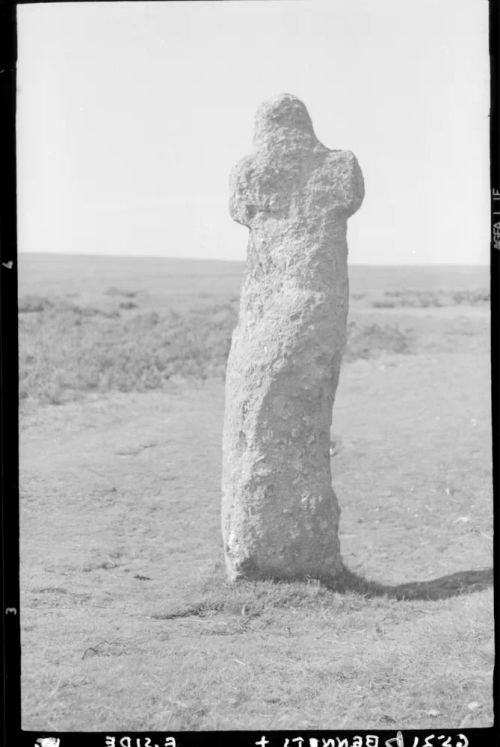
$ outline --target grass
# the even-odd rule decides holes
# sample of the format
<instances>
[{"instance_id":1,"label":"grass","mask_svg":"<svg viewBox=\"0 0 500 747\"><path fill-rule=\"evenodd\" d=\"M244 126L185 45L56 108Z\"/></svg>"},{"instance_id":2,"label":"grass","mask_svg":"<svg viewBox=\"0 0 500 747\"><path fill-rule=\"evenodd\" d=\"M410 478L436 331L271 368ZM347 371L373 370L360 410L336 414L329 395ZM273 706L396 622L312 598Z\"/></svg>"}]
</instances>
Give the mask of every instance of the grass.
<instances>
[{"instance_id":1,"label":"grass","mask_svg":"<svg viewBox=\"0 0 500 747\"><path fill-rule=\"evenodd\" d=\"M332 462L333 483L341 508L340 540L346 571L342 592L312 579L302 583L226 583L220 536L220 447L224 401L223 376L238 301L233 295L216 298L196 275L196 292L180 311L160 299L155 309L116 264L96 298L27 293L20 300L21 435L21 587L23 728L33 730L144 730L367 729L482 727L492 724L493 619L491 590L483 583L460 588L460 581L492 563L488 328L483 310L466 294L455 311L432 304L423 316L402 307L394 293L385 297L396 306L368 309L364 292L352 303L345 360L334 410Z\"/></svg>"},{"instance_id":2,"label":"grass","mask_svg":"<svg viewBox=\"0 0 500 747\"><path fill-rule=\"evenodd\" d=\"M338 595L313 585L260 583L230 587L221 583L200 589L197 603L183 610L159 610L126 635L113 629L112 621L98 608L93 613L101 618L102 633L89 634L78 652L71 637L81 636L82 612L64 613L68 624L67 638L55 657L48 656L51 646L39 649L40 689L51 687L49 699L39 693L25 705L32 723L46 723L47 713L55 725L64 721L66 730L86 729L88 723L106 724L107 729L134 730L318 729L414 727L440 725L444 714L448 724L483 725L490 697L493 655L489 596L427 604L393 602L384 598L368 600L354 594ZM77 677L64 670L63 661L78 656Z\"/></svg>"}]
</instances>

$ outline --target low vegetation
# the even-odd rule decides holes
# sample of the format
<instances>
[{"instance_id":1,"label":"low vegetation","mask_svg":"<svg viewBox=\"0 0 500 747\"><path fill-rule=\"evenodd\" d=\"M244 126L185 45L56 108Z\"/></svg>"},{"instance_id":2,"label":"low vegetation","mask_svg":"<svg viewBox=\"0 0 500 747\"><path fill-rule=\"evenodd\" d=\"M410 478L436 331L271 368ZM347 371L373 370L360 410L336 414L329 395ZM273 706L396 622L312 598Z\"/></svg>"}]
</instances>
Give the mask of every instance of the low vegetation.
<instances>
[{"instance_id":1,"label":"low vegetation","mask_svg":"<svg viewBox=\"0 0 500 747\"><path fill-rule=\"evenodd\" d=\"M479 290L457 290L453 291L439 290L428 290L424 291L416 290L394 290L384 291L383 298L378 298L372 301L373 308L399 308L403 307L418 308L441 307L445 306L464 305L472 306L489 304L490 296L489 291L481 289Z\"/></svg>"},{"instance_id":2,"label":"low vegetation","mask_svg":"<svg viewBox=\"0 0 500 747\"><path fill-rule=\"evenodd\" d=\"M161 313L136 311L137 303L123 300L112 310L80 305L66 299L29 296L19 301L20 373L20 399L30 398L55 404L69 401L89 392L121 391L126 392L159 389L174 375L202 382L210 377L223 377L233 329L237 318L237 300L194 307L181 313L168 308ZM411 353L414 337L411 331L403 330L396 324L355 320L349 323L345 360L367 359L386 353ZM110 289L107 294L132 297L133 293Z\"/></svg>"}]
</instances>

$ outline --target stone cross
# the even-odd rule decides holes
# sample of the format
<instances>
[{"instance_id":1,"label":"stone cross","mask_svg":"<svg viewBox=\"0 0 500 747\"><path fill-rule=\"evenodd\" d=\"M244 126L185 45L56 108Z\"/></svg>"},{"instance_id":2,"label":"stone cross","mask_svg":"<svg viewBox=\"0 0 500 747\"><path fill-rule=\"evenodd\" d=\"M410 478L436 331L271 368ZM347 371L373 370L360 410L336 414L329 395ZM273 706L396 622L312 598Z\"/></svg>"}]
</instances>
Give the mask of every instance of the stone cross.
<instances>
[{"instance_id":1,"label":"stone cross","mask_svg":"<svg viewBox=\"0 0 500 747\"><path fill-rule=\"evenodd\" d=\"M282 579L333 578L342 571L338 535L339 507L331 485L330 432L334 399L345 342L348 299L346 220L360 207L364 194L363 177L352 152L326 149L316 138L305 104L290 94L282 94L266 102L257 110L253 153L238 163L231 174L230 212L233 219L250 229L245 280L242 288L238 322L233 334L227 369L223 442L222 529L227 572L230 579Z\"/></svg>"}]
</instances>

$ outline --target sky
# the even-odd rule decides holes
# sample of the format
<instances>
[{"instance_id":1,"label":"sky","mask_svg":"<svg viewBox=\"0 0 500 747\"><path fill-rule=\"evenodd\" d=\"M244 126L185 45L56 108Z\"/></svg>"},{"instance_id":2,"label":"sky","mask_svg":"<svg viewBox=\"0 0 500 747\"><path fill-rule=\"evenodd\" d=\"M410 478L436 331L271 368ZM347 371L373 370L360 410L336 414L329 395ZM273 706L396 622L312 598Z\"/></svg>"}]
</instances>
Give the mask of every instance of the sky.
<instances>
[{"instance_id":1,"label":"sky","mask_svg":"<svg viewBox=\"0 0 500 747\"><path fill-rule=\"evenodd\" d=\"M18 211L19 251L243 260L249 230L232 221L228 212L228 174L235 163L251 151L254 114L261 101L284 91L298 96L309 110L317 137L327 148L353 150L365 175L365 202L348 223L349 260L354 264L480 264L489 260L489 116L488 3L484 0L230 0L226 2L143 2L38 4L18 6L18 91L17 114Z\"/></svg>"}]
</instances>

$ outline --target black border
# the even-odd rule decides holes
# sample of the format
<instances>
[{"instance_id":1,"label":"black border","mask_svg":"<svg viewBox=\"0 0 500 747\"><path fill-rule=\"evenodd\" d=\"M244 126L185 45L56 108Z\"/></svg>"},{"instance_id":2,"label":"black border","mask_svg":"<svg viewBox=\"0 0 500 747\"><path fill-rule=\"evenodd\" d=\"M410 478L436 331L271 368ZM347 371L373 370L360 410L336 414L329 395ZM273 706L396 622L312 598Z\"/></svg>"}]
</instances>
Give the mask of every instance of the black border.
<instances>
[{"instance_id":1,"label":"black border","mask_svg":"<svg viewBox=\"0 0 500 747\"><path fill-rule=\"evenodd\" d=\"M492 453L494 552L494 608L495 630L495 660L493 680L494 710L494 729L496 733L497 744L500 744L499 702L500 682L498 659L498 652L500 647L498 583L498 570L496 562L500 527L500 516L495 499L500 493L500 410L499 406L500 400L498 383L500 376L500 349L497 343L500 327L499 305L500 279L500 248L494 240L494 205L500 206L500 200L492 200L496 192L500 193L500 127L498 105L500 98L500 0L489 0L489 45L490 67L490 251L491 341L491 393L492 415Z\"/></svg>"},{"instance_id":2,"label":"black border","mask_svg":"<svg viewBox=\"0 0 500 747\"><path fill-rule=\"evenodd\" d=\"M166 739L174 737L177 746L196 745L213 741L221 745L247 745L254 747L265 736L268 742L264 747L287 747L285 740L289 739L289 747L314 747L309 739L317 739L320 747L325 739L347 740L345 747L349 747L357 734L367 747L376 747L375 741L366 740L368 735L376 736L381 747L389 740L390 747L398 747L396 730L303 731L147 732L37 732L21 730L19 575L18 437L17 240L16 191L16 117L17 5L32 4L23 0L16 4L9 0L0 0L0 261L0 332L0 443L2 503L2 635L3 649L2 708L4 717L3 742L9 747L32 747L41 736L54 736L60 740L60 747L100 745L119 747L163 747ZM500 23L500 0L489 0L489 39L491 86L490 131L491 227L491 337L493 452L493 481L494 495L498 495L500 482L498 462L500 439L497 435L500 415L498 389L495 384L500 374L500 364L495 342L499 333L499 305L500 249L493 239L493 205L500 206L500 201L492 200L496 190L500 193L500 131L498 122ZM425 747L425 738L435 734L428 746L459 747L465 744L459 735L465 735L470 746L497 747L500 743L498 708L499 681L498 668L495 663L494 678L495 723L493 727L481 729L400 730L405 747L413 747L415 737L419 738L418 747ZM495 571L494 620L498 620L497 576ZM494 510L495 548L499 527L498 510ZM495 625L496 651L499 645L498 629Z\"/></svg>"},{"instance_id":3,"label":"black border","mask_svg":"<svg viewBox=\"0 0 500 747\"><path fill-rule=\"evenodd\" d=\"M17 50L16 6L2 2L0 6L0 266L0 327L0 365L1 411L0 422L2 510L2 621L4 666L2 684L4 719L4 744L14 744L14 730L20 728L20 632L19 609L19 542L18 453L17 301L17 227L16 204L16 72Z\"/></svg>"}]
</instances>

